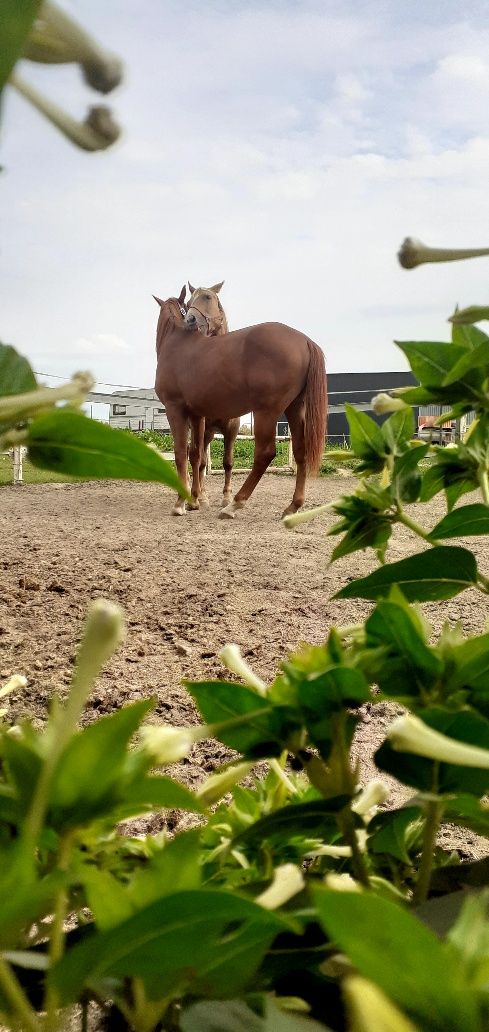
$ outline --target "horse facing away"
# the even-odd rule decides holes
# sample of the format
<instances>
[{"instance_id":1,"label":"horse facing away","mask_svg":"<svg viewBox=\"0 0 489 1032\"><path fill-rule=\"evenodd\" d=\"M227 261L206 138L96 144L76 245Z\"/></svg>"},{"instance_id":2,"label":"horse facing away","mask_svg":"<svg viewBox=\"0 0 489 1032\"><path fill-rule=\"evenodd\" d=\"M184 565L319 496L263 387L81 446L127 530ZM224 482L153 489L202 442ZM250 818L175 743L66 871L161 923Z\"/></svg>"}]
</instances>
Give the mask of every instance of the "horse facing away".
<instances>
[{"instance_id":1,"label":"horse facing away","mask_svg":"<svg viewBox=\"0 0 489 1032\"><path fill-rule=\"evenodd\" d=\"M223 336L229 332L227 318L218 295L225 281L223 281L210 287L193 287L189 281L188 285L191 296L187 306L186 324L194 328L196 327L206 336ZM200 462L200 491L199 502L207 502L205 487L206 461L208 447L214 438L216 432L223 433L223 453L224 485L221 507L227 506L231 500L231 483L235 443L240 427L240 418L236 417L228 420L219 420L211 425L206 419L202 454ZM191 308L191 318L187 317Z\"/></svg>"},{"instance_id":2,"label":"horse facing away","mask_svg":"<svg viewBox=\"0 0 489 1032\"><path fill-rule=\"evenodd\" d=\"M306 475L318 472L324 448L327 408L327 395L324 356L319 346L297 330L280 323L264 323L234 331L223 336L203 338L199 331L184 324L184 311L178 299L170 298L165 301L156 298L160 306L156 340L157 362L155 389L158 397L165 406L174 439L176 465L181 479L187 484L187 440L189 423L192 431L190 458L192 469L192 506L199 508L200 464L204 438L204 423L232 419L253 411L255 426L255 452L252 470L230 504L220 511L220 517L233 518L237 510L243 507L275 455L276 422L282 412L287 413L297 470L294 494L286 513L296 512L304 503ZM184 500L179 498L173 512L183 511Z\"/></svg>"}]
</instances>

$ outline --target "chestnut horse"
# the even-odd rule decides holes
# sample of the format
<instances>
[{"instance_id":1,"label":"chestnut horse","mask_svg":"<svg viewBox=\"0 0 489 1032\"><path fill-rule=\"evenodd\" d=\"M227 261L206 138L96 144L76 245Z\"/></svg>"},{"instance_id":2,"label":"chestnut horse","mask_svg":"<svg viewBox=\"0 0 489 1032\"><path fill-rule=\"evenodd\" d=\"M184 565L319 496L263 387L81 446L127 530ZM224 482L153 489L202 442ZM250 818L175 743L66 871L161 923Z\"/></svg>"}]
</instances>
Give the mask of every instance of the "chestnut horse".
<instances>
[{"instance_id":1,"label":"chestnut horse","mask_svg":"<svg viewBox=\"0 0 489 1032\"><path fill-rule=\"evenodd\" d=\"M297 470L294 494L286 513L296 512L304 503L306 475L318 473L324 449L327 408L326 372L323 351L304 334L281 323L264 323L234 331L223 336L203 338L199 331L184 325L185 311L179 298L157 299L160 309L156 340L157 362L155 389L158 397L165 406L173 436L177 469L181 479L187 485L187 444L189 423L192 431L190 458L192 469L191 507L199 508L200 478L200 461L203 447L205 423L231 419L254 411L255 450L252 470L230 504L220 510L220 516L232 518L249 498L276 453L275 437L277 418L285 411L289 423ZM173 513L184 512L184 499L179 497Z\"/></svg>"},{"instance_id":2,"label":"chestnut horse","mask_svg":"<svg viewBox=\"0 0 489 1032\"><path fill-rule=\"evenodd\" d=\"M191 296L187 306L186 324L194 328L196 327L206 336L222 336L228 333L228 322L218 295L223 285L223 281L209 288L205 287L196 288L188 283ZM223 455L224 483L222 502L222 508L231 502L231 483L235 443L240 427L240 417L228 420L219 420L211 424L206 419L202 454L200 465L200 491L199 500L206 503L205 479L208 448L217 431L223 434Z\"/></svg>"}]
</instances>

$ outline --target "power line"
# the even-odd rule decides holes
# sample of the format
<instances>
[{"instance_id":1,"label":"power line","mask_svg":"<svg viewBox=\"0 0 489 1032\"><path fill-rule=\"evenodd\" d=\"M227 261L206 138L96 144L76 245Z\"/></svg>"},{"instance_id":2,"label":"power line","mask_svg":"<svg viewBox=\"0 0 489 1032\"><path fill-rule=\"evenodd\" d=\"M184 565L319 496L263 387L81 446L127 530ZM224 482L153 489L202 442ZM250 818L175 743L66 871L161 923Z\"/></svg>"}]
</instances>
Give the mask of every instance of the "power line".
<instances>
[{"instance_id":1,"label":"power line","mask_svg":"<svg viewBox=\"0 0 489 1032\"><path fill-rule=\"evenodd\" d=\"M369 394L373 395L380 392L387 392L396 388L392 385L383 387L373 387L366 389L350 389L346 388L338 391L328 391L328 397L343 395L349 396L359 394ZM125 389L138 390L142 388L131 385L126 385L111 383L103 381L96 381L97 385L104 386L119 387ZM34 372L36 376L41 376L66 380L71 378L57 375L38 372ZM407 384L402 386L415 387L417 384ZM132 400L154 400L152 399L139 399L135 398Z\"/></svg>"},{"instance_id":2,"label":"power line","mask_svg":"<svg viewBox=\"0 0 489 1032\"><path fill-rule=\"evenodd\" d=\"M139 387L135 387L132 385L126 385L111 383L103 381L96 381L96 383L102 386L106 386L121 387L125 389L133 389L137 390L142 388ZM51 374L35 371L34 372L36 376L40 376L59 379L69 381L71 377L61 376L58 374Z\"/></svg>"}]
</instances>

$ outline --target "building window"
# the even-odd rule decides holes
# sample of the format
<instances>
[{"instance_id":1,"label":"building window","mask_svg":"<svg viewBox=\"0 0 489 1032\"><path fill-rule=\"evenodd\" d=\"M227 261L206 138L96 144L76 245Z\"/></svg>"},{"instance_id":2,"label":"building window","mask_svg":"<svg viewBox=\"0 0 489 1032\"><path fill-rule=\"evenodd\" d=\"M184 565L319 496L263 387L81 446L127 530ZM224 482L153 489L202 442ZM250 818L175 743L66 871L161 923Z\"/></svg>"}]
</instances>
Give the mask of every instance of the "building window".
<instances>
[{"instance_id":1,"label":"building window","mask_svg":"<svg viewBox=\"0 0 489 1032\"><path fill-rule=\"evenodd\" d=\"M114 404L112 412L113 412L113 415L126 415L126 412L127 406Z\"/></svg>"},{"instance_id":2,"label":"building window","mask_svg":"<svg viewBox=\"0 0 489 1032\"><path fill-rule=\"evenodd\" d=\"M159 414L165 414L165 408L159 408L155 411Z\"/></svg>"}]
</instances>

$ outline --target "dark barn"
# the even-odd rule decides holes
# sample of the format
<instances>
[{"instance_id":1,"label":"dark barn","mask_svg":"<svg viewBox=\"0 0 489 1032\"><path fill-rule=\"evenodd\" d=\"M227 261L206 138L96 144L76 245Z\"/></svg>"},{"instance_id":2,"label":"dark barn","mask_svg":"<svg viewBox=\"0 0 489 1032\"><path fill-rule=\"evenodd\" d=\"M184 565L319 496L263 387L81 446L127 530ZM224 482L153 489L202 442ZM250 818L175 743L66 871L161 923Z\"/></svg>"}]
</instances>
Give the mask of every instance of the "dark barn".
<instances>
[{"instance_id":1,"label":"dark barn","mask_svg":"<svg viewBox=\"0 0 489 1032\"><path fill-rule=\"evenodd\" d=\"M371 409L371 400L377 393L388 392L397 387L416 385L417 381L410 371L404 372L372 372L350 373L328 373L328 394L329 400L328 429L327 434L329 442L333 446L349 436L348 424L344 409L344 403L348 402L357 408L365 411L378 423L383 422L385 416L376 416ZM416 426L418 419L418 413L416 409L414 413Z\"/></svg>"}]
</instances>

